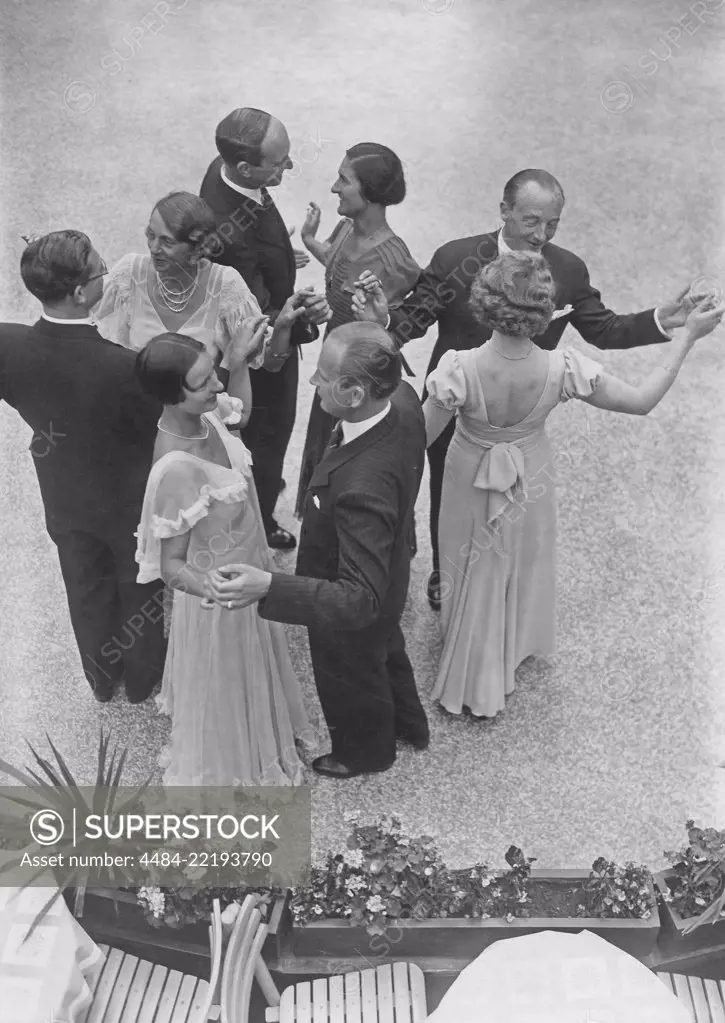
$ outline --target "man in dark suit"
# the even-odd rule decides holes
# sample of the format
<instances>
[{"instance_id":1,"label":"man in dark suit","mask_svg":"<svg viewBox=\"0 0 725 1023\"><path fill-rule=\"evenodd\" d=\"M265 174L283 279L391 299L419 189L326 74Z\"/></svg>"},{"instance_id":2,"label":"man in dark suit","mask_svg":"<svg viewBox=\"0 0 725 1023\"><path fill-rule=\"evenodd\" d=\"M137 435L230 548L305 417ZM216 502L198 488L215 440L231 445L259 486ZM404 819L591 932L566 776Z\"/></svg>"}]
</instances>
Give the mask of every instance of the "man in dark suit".
<instances>
[{"instance_id":1,"label":"man in dark suit","mask_svg":"<svg viewBox=\"0 0 725 1023\"><path fill-rule=\"evenodd\" d=\"M665 305L634 314L620 316L605 307L597 290L591 285L586 264L572 252L552 244L565 203L561 184L547 171L531 169L520 171L506 184L500 206L503 227L497 231L452 241L437 249L414 290L400 307L389 314L384 296L369 273L361 277L367 292L360 291L354 301L359 317L376 320L387 326L400 345L422 336L437 322L438 333L426 374L431 373L447 350L460 351L478 347L492 335L475 322L468 306L471 283L483 267L496 258L501 251L522 250L539 253L548 261L557 289L555 315L545 333L532 339L542 348L549 350L556 348L567 324L571 324L587 342L602 349L626 349L670 340L669 331L683 324L694 303L686 297L689 288ZM455 418L428 450L430 473L430 528L434 567L428 583L428 599L435 611L441 608L438 542L438 524L446 453L455 428Z\"/></svg>"},{"instance_id":2,"label":"man in dark suit","mask_svg":"<svg viewBox=\"0 0 725 1023\"><path fill-rule=\"evenodd\" d=\"M424 465L425 429L418 397L408 383L401 383L401 359L396 345L379 325L358 323L340 326L326 339L313 380L325 410L339 417L330 446L311 479L304 511L296 576L264 572L245 565L228 566L212 577L211 597L234 608L259 600L259 614L266 619L307 626L317 690L332 740L332 754L317 758L312 765L319 773L340 779L389 769L396 757L396 738L424 750L429 743L428 724L419 699L400 624L409 584L410 567L409 532Z\"/></svg>"},{"instance_id":3,"label":"man in dark suit","mask_svg":"<svg viewBox=\"0 0 725 1023\"><path fill-rule=\"evenodd\" d=\"M136 537L161 406L142 392L134 376L135 354L101 337L88 315L101 296L106 266L84 233L69 230L51 233L30 243L21 257L21 273L26 288L43 304L43 314L35 325L0 324L0 398L15 408L34 432L31 444L49 535L57 547L72 623L87 680L100 703L111 698L116 684L124 680L129 703L146 700L162 677L166 648L163 630L163 583L137 584Z\"/></svg>"},{"instance_id":4,"label":"man in dark suit","mask_svg":"<svg viewBox=\"0 0 725 1023\"><path fill-rule=\"evenodd\" d=\"M294 293L297 262L286 227L267 189L280 184L284 171L294 166L289 158L290 140L282 122L255 108L239 108L223 119L216 129L216 145L220 156L209 166L199 193L217 217L217 231L208 253L214 261L236 268L255 295L263 312L272 323L288 298ZM300 354L300 346L318 337L317 324L327 321L330 311L325 300L311 293L304 316L292 328L290 356L277 373L263 368L250 371L253 405L251 416L241 436L252 453L254 478L269 546L288 551L296 546L295 536L280 527L273 515L278 496L284 485L282 475L284 459L295 422Z\"/></svg>"}]
</instances>

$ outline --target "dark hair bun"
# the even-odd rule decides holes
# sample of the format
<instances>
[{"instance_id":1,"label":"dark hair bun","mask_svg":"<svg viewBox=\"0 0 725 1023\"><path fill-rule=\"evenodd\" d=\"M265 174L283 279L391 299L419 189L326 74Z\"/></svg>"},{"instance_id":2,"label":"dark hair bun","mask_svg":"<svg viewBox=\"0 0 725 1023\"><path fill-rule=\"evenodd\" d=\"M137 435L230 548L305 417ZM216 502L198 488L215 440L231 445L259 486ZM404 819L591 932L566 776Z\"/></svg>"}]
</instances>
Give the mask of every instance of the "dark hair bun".
<instances>
[{"instance_id":1,"label":"dark hair bun","mask_svg":"<svg viewBox=\"0 0 725 1023\"><path fill-rule=\"evenodd\" d=\"M362 196L369 202L385 206L397 205L402 202L406 194L406 186L403 166L398 156L387 147L376 143L359 143L349 149L346 155L359 182Z\"/></svg>"}]
</instances>

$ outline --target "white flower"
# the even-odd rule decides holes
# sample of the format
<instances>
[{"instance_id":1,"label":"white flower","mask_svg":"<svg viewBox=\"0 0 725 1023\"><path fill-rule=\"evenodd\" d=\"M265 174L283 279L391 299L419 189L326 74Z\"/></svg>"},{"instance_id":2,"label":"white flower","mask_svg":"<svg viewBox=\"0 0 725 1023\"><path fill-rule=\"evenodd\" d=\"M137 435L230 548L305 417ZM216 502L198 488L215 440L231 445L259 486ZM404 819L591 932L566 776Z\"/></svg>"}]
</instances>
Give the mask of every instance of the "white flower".
<instances>
[{"instance_id":1,"label":"white flower","mask_svg":"<svg viewBox=\"0 0 725 1023\"><path fill-rule=\"evenodd\" d=\"M651 910L647 909L642 915L641 919L649 919L651 915Z\"/></svg>"},{"instance_id":2,"label":"white flower","mask_svg":"<svg viewBox=\"0 0 725 1023\"><path fill-rule=\"evenodd\" d=\"M374 913L383 912L385 908L385 904L379 895L372 895L366 901L366 907L369 911Z\"/></svg>"},{"instance_id":3,"label":"white flower","mask_svg":"<svg viewBox=\"0 0 725 1023\"><path fill-rule=\"evenodd\" d=\"M432 875L434 871L431 867L426 867L423 872L424 872L424 875L428 876Z\"/></svg>"},{"instance_id":4,"label":"white flower","mask_svg":"<svg viewBox=\"0 0 725 1023\"><path fill-rule=\"evenodd\" d=\"M217 395L217 411L225 425L234 425L241 422L244 406L242 401L239 397L234 397L223 392Z\"/></svg>"},{"instance_id":5,"label":"white flower","mask_svg":"<svg viewBox=\"0 0 725 1023\"><path fill-rule=\"evenodd\" d=\"M347 849L343 854L343 859L344 863L353 868L359 869L363 867L365 858L361 849Z\"/></svg>"},{"instance_id":6,"label":"white flower","mask_svg":"<svg viewBox=\"0 0 725 1023\"><path fill-rule=\"evenodd\" d=\"M491 885L491 878L481 878L480 882L481 886L485 888ZM476 875L472 875L472 877L474 876Z\"/></svg>"},{"instance_id":7,"label":"white flower","mask_svg":"<svg viewBox=\"0 0 725 1023\"><path fill-rule=\"evenodd\" d=\"M143 887L139 890L138 897L139 901L146 904L153 914L156 919L163 917L165 906L165 898L164 894L157 886L152 887Z\"/></svg>"}]
</instances>

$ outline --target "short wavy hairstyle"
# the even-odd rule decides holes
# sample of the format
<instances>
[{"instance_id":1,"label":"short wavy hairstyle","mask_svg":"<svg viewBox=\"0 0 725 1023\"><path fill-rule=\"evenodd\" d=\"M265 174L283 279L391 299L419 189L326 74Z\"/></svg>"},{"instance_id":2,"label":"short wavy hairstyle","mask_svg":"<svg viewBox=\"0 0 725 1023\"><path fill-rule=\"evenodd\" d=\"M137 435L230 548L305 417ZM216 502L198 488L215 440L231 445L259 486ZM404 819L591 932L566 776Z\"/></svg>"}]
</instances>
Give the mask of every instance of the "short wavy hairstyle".
<instances>
[{"instance_id":1,"label":"short wavy hairstyle","mask_svg":"<svg viewBox=\"0 0 725 1023\"><path fill-rule=\"evenodd\" d=\"M191 244L200 254L205 255L208 247L214 238L217 225L214 213L206 201L194 194L182 191L170 192L157 202L153 208L152 213L157 211L177 242Z\"/></svg>"},{"instance_id":2,"label":"short wavy hairstyle","mask_svg":"<svg viewBox=\"0 0 725 1023\"><path fill-rule=\"evenodd\" d=\"M541 255L521 251L501 254L478 273L472 284L469 303L470 310L478 323L513 337L528 337L541 335L547 328L555 307L555 285L547 262Z\"/></svg>"},{"instance_id":3,"label":"short wavy hairstyle","mask_svg":"<svg viewBox=\"0 0 725 1023\"><path fill-rule=\"evenodd\" d=\"M371 203L387 206L397 205L405 199L406 187L403 165L396 153L384 145L364 141L355 145L346 151L346 156L360 185L360 192L363 198Z\"/></svg>"},{"instance_id":4,"label":"short wavy hairstyle","mask_svg":"<svg viewBox=\"0 0 725 1023\"><path fill-rule=\"evenodd\" d=\"M77 287L86 284L91 275L89 263L93 245L86 233L71 229L52 232L30 242L22 253L20 268L21 276L26 289L45 306L61 302L75 291Z\"/></svg>"},{"instance_id":5,"label":"short wavy hairstyle","mask_svg":"<svg viewBox=\"0 0 725 1023\"><path fill-rule=\"evenodd\" d=\"M166 332L152 338L137 355L134 368L135 374L143 390L166 406L179 404L184 398L183 391L188 373L200 356L208 350L203 344L190 336L171 332Z\"/></svg>"}]
</instances>

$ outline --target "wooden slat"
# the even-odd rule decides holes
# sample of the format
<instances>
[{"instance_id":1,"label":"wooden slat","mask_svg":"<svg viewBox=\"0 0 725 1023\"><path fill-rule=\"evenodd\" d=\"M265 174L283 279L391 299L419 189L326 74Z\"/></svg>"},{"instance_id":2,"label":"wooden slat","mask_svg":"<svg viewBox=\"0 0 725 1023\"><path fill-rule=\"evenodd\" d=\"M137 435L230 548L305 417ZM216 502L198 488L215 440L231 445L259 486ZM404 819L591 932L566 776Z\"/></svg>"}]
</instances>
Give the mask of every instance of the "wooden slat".
<instances>
[{"instance_id":1,"label":"wooden slat","mask_svg":"<svg viewBox=\"0 0 725 1023\"><path fill-rule=\"evenodd\" d=\"M142 1004L137 1023L153 1023L155 1017L156 1009L160 1001L168 972L167 968L158 965L153 968L147 987L146 993Z\"/></svg>"},{"instance_id":2,"label":"wooden slat","mask_svg":"<svg viewBox=\"0 0 725 1023\"><path fill-rule=\"evenodd\" d=\"M169 971L162 993L154 1023L172 1023L174 1008L184 975L177 971Z\"/></svg>"},{"instance_id":3,"label":"wooden slat","mask_svg":"<svg viewBox=\"0 0 725 1023\"><path fill-rule=\"evenodd\" d=\"M341 975L334 975L329 978L328 984L329 1010L329 1017L330 1023L345 1023L345 997L344 980Z\"/></svg>"},{"instance_id":4,"label":"wooden slat","mask_svg":"<svg viewBox=\"0 0 725 1023\"><path fill-rule=\"evenodd\" d=\"M696 1023L711 1023L711 1019L709 1009L702 979L695 976L689 976L688 979L693 1005Z\"/></svg>"},{"instance_id":5,"label":"wooden slat","mask_svg":"<svg viewBox=\"0 0 725 1023\"><path fill-rule=\"evenodd\" d=\"M103 957L98 962L94 964L90 972L84 976L92 995L92 999L87 1008L81 1012L78 1018L78 1023L87 1023L90 1017L93 1001L105 964L109 949L107 945L98 945Z\"/></svg>"},{"instance_id":6,"label":"wooden slat","mask_svg":"<svg viewBox=\"0 0 725 1023\"><path fill-rule=\"evenodd\" d=\"M672 977L670 973L664 972L659 972L655 974L664 984L670 992L674 994L674 988L672 982Z\"/></svg>"},{"instance_id":7,"label":"wooden slat","mask_svg":"<svg viewBox=\"0 0 725 1023\"><path fill-rule=\"evenodd\" d=\"M709 1005L712 1023L725 1023L725 1004L721 995L720 990L716 981L707 978L704 982L705 990Z\"/></svg>"},{"instance_id":8,"label":"wooden slat","mask_svg":"<svg viewBox=\"0 0 725 1023\"><path fill-rule=\"evenodd\" d=\"M104 968L95 990L93 1002L87 1018L87 1023L102 1023L107 1007L112 996L114 986L125 956L119 949L109 949L108 954Z\"/></svg>"},{"instance_id":9,"label":"wooden slat","mask_svg":"<svg viewBox=\"0 0 725 1023\"><path fill-rule=\"evenodd\" d=\"M408 964L411 994L413 1023L424 1023L428 1015L424 973L418 965L412 964Z\"/></svg>"},{"instance_id":10,"label":"wooden slat","mask_svg":"<svg viewBox=\"0 0 725 1023\"><path fill-rule=\"evenodd\" d=\"M311 1023L312 1015L312 985L308 982L302 982L292 988L295 1007L295 1015L296 1023Z\"/></svg>"},{"instance_id":11,"label":"wooden slat","mask_svg":"<svg viewBox=\"0 0 725 1023\"><path fill-rule=\"evenodd\" d=\"M280 1019L280 1006L268 1007L265 1011L265 1019L266 1023L279 1023Z\"/></svg>"},{"instance_id":12,"label":"wooden slat","mask_svg":"<svg viewBox=\"0 0 725 1023\"><path fill-rule=\"evenodd\" d=\"M396 1023L411 1023L411 1006L410 983L407 963L400 962L393 964L393 984L395 1019Z\"/></svg>"},{"instance_id":13,"label":"wooden slat","mask_svg":"<svg viewBox=\"0 0 725 1023\"><path fill-rule=\"evenodd\" d=\"M148 987L154 964L147 960L139 960L132 985L120 1023L136 1023L139 1018L141 1008L145 1001Z\"/></svg>"},{"instance_id":14,"label":"wooden slat","mask_svg":"<svg viewBox=\"0 0 725 1023\"><path fill-rule=\"evenodd\" d=\"M280 1023L295 1023L296 1017L296 1004L295 999L298 994L298 989L301 985L296 986L292 985L287 988L282 992L279 1009L280 1013Z\"/></svg>"},{"instance_id":15,"label":"wooden slat","mask_svg":"<svg viewBox=\"0 0 725 1023\"><path fill-rule=\"evenodd\" d=\"M694 1009L686 976L677 974L671 974L675 995L681 1000L692 1016L695 1020Z\"/></svg>"},{"instance_id":16,"label":"wooden slat","mask_svg":"<svg viewBox=\"0 0 725 1023\"><path fill-rule=\"evenodd\" d=\"M363 1023L377 1023L378 1015L377 993L375 981L375 970L369 969L360 972L361 988L361 997L362 1017Z\"/></svg>"},{"instance_id":17,"label":"wooden slat","mask_svg":"<svg viewBox=\"0 0 725 1023\"><path fill-rule=\"evenodd\" d=\"M198 980L196 984L196 989L188 1013L188 1023L206 1023L209 1018L209 1013L211 1009L209 994L210 986L209 982L202 980Z\"/></svg>"},{"instance_id":18,"label":"wooden slat","mask_svg":"<svg viewBox=\"0 0 725 1023\"><path fill-rule=\"evenodd\" d=\"M120 1023L128 996L130 992L139 960L133 956L125 954L113 988L109 1002L102 1023Z\"/></svg>"},{"instance_id":19,"label":"wooden slat","mask_svg":"<svg viewBox=\"0 0 725 1023\"><path fill-rule=\"evenodd\" d=\"M171 1018L171 1023L187 1023L188 1018L191 1005L194 999L197 985L197 978L193 976L181 974L182 979Z\"/></svg>"},{"instance_id":20,"label":"wooden slat","mask_svg":"<svg viewBox=\"0 0 725 1023\"><path fill-rule=\"evenodd\" d=\"M313 1023L327 1023L328 1013L328 986L326 977L312 981L312 1013Z\"/></svg>"},{"instance_id":21,"label":"wooden slat","mask_svg":"<svg viewBox=\"0 0 725 1023\"><path fill-rule=\"evenodd\" d=\"M361 1005L360 974L357 972L348 974L344 977L345 993L345 1001L346 1023L361 1023Z\"/></svg>"},{"instance_id":22,"label":"wooden slat","mask_svg":"<svg viewBox=\"0 0 725 1023\"><path fill-rule=\"evenodd\" d=\"M394 1009L392 975L392 967L389 963L376 968L378 1015L379 1023L394 1023Z\"/></svg>"}]
</instances>

